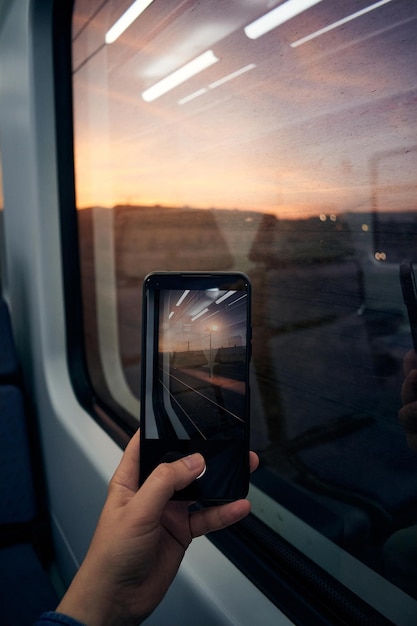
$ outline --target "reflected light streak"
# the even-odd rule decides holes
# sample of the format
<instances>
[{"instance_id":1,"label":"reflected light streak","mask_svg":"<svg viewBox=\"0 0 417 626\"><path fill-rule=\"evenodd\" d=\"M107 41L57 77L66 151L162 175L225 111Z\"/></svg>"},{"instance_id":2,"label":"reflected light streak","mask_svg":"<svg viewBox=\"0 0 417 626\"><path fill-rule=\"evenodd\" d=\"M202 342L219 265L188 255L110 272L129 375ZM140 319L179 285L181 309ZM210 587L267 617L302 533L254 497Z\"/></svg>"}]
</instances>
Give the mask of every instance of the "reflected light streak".
<instances>
[{"instance_id":1,"label":"reflected light streak","mask_svg":"<svg viewBox=\"0 0 417 626\"><path fill-rule=\"evenodd\" d=\"M235 291L237 290L230 290L224 294L218 299L214 302L217 304L219 304L230 297L237 292Z\"/></svg>"},{"instance_id":2,"label":"reflected light streak","mask_svg":"<svg viewBox=\"0 0 417 626\"><path fill-rule=\"evenodd\" d=\"M121 16L107 32L105 35L105 43L108 44L114 43L123 33L145 10L154 0L136 0Z\"/></svg>"},{"instance_id":3,"label":"reflected light streak","mask_svg":"<svg viewBox=\"0 0 417 626\"><path fill-rule=\"evenodd\" d=\"M216 311L212 313L205 318L204 323L207 323L207 319L208 320L213 317L219 314L219 311Z\"/></svg>"},{"instance_id":4,"label":"reflected light streak","mask_svg":"<svg viewBox=\"0 0 417 626\"><path fill-rule=\"evenodd\" d=\"M181 105L185 104L190 101L198 97L207 93L208 89L206 88L202 88L183 98L178 101L178 104Z\"/></svg>"},{"instance_id":5,"label":"reflected light streak","mask_svg":"<svg viewBox=\"0 0 417 626\"><path fill-rule=\"evenodd\" d=\"M191 319L192 323L194 321L209 311L209 309L207 308L205 308L193 317Z\"/></svg>"},{"instance_id":6,"label":"reflected light streak","mask_svg":"<svg viewBox=\"0 0 417 626\"><path fill-rule=\"evenodd\" d=\"M212 65L219 61L219 58L215 56L212 50L208 50L163 79L147 89L142 93L142 97L146 102L150 102L158 98Z\"/></svg>"},{"instance_id":7,"label":"reflected light streak","mask_svg":"<svg viewBox=\"0 0 417 626\"><path fill-rule=\"evenodd\" d=\"M257 64L251 63L217 80L210 84L209 84L208 88L202 88L183 98L178 101L178 105L182 105L206 93L210 90L214 89L255 68Z\"/></svg>"},{"instance_id":8,"label":"reflected light streak","mask_svg":"<svg viewBox=\"0 0 417 626\"><path fill-rule=\"evenodd\" d=\"M179 307L186 297L190 292L190 290L185 290L181 296L178 300L176 304L177 307Z\"/></svg>"},{"instance_id":9,"label":"reflected light streak","mask_svg":"<svg viewBox=\"0 0 417 626\"><path fill-rule=\"evenodd\" d=\"M393 0L381 0L348 16L329 25L291 43L290 46L293 48L297 47L330 31L355 19L388 3Z\"/></svg>"},{"instance_id":10,"label":"reflected light streak","mask_svg":"<svg viewBox=\"0 0 417 626\"><path fill-rule=\"evenodd\" d=\"M253 62L225 76L214 82L209 85L209 89L214 89L227 82L255 68L256 66Z\"/></svg>"},{"instance_id":11,"label":"reflected light streak","mask_svg":"<svg viewBox=\"0 0 417 626\"><path fill-rule=\"evenodd\" d=\"M244 298L248 297L247 296L247 294L244 294L238 298L232 303L231 303L230 307L231 306L235 304Z\"/></svg>"},{"instance_id":12,"label":"reflected light streak","mask_svg":"<svg viewBox=\"0 0 417 626\"><path fill-rule=\"evenodd\" d=\"M247 37L251 39L256 39L260 37L313 6L322 1L323 0L288 0L285 2L253 22L244 28L244 31Z\"/></svg>"}]
</instances>

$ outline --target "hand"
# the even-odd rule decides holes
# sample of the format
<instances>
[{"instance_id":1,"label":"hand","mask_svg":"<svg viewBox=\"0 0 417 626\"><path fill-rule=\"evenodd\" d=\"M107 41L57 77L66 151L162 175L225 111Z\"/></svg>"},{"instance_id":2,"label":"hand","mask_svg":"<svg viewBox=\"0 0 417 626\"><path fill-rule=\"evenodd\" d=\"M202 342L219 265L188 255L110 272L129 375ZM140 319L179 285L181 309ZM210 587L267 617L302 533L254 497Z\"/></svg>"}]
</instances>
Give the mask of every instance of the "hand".
<instances>
[{"instance_id":1,"label":"hand","mask_svg":"<svg viewBox=\"0 0 417 626\"><path fill-rule=\"evenodd\" d=\"M250 512L250 504L246 499L189 513L189 503L169 501L174 492L187 486L204 470L204 458L198 453L171 463L158 465L139 490L138 484L139 466L139 430L130 442L110 483L108 494L97 528L85 559L57 610L74 618L89 626L119 626L138 625L154 610L164 596L176 574L185 552L193 538L228 526L245 517ZM252 471L258 466L257 454L250 452L250 463Z\"/></svg>"},{"instance_id":2,"label":"hand","mask_svg":"<svg viewBox=\"0 0 417 626\"><path fill-rule=\"evenodd\" d=\"M403 406L399 412L399 420L406 432L407 442L410 448L417 450L417 357L414 350L410 350L405 356L403 365L404 367L405 379L402 386L401 394Z\"/></svg>"}]
</instances>

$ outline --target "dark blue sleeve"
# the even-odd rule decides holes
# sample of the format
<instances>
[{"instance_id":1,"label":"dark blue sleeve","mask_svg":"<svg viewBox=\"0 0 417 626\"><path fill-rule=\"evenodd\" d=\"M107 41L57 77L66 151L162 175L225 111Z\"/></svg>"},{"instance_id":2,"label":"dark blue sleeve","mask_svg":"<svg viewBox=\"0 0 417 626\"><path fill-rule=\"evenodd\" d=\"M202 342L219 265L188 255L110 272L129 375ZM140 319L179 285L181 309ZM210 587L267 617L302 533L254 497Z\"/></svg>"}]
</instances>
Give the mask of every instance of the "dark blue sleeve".
<instances>
[{"instance_id":1,"label":"dark blue sleeve","mask_svg":"<svg viewBox=\"0 0 417 626\"><path fill-rule=\"evenodd\" d=\"M56 625L73 626L86 626L78 621L68 616L61 613L53 612L46 612L41 615L39 619L33 626L52 626Z\"/></svg>"}]
</instances>

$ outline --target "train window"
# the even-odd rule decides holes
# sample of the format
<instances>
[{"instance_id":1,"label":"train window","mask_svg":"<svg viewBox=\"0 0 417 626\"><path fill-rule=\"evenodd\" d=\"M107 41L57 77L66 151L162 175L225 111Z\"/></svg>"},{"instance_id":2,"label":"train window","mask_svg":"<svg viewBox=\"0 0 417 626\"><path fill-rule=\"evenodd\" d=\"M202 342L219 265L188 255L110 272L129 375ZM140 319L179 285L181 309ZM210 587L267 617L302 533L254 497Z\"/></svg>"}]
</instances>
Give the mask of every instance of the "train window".
<instances>
[{"instance_id":1,"label":"train window","mask_svg":"<svg viewBox=\"0 0 417 626\"><path fill-rule=\"evenodd\" d=\"M254 475L251 491L254 516L370 607L397 624L410 624L417 614L417 449L410 446L399 422L404 358L412 344L399 281L399 264L404 257L417 261L416 3L412 0L221 1L127 0L75 0L72 33L75 173L86 346L90 376L102 403L134 425L139 415L141 344L141 286L146 273L156 270L237 270L247 272L253 284L252 444L261 456L261 469ZM233 377L231 365L218 363L218 375Z\"/></svg>"}]
</instances>

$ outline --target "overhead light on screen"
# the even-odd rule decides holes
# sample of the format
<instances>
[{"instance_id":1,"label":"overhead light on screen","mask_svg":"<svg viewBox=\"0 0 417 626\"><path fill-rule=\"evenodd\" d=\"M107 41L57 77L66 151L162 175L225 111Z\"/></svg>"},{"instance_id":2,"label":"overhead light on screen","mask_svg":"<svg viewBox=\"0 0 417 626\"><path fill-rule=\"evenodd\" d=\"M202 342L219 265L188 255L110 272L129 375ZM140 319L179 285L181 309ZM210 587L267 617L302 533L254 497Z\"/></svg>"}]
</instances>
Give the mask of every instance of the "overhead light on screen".
<instances>
[{"instance_id":1,"label":"overhead light on screen","mask_svg":"<svg viewBox=\"0 0 417 626\"><path fill-rule=\"evenodd\" d=\"M215 301L216 304L219 304L230 297L237 292L235 291L237 290L231 290L229 291L228 291Z\"/></svg>"},{"instance_id":2,"label":"overhead light on screen","mask_svg":"<svg viewBox=\"0 0 417 626\"><path fill-rule=\"evenodd\" d=\"M190 290L184 290L184 291L178 300L176 304L177 307L179 307L186 297L190 292Z\"/></svg>"},{"instance_id":3,"label":"overhead light on screen","mask_svg":"<svg viewBox=\"0 0 417 626\"><path fill-rule=\"evenodd\" d=\"M116 41L125 30L138 18L153 1L154 0L136 0L122 15L107 32L105 35L105 43L110 44Z\"/></svg>"},{"instance_id":4,"label":"overhead light on screen","mask_svg":"<svg viewBox=\"0 0 417 626\"><path fill-rule=\"evenodd\" d=\"M294 48L299 46L328 32L355 19L360 17L365 14L378 8L392 1L393 0L381 0L377 2L354 13L310 34L291 43L290 46Z\"/></svg>"},{"instance_id":5,"label":"overhead light on screen","mask_svg":"<svg viewBox=\"0 0 417 626\"><path fill-rule=\"evenodd\" d=\"M208 50L163 79L144 91L142 94L142 98L147 102L151 102L199 73L219 61L219 58L214 55L213 51Z\"/></svg>"},{"instance_id":6,"label":"overhead light on screen","mask_svg":"<svg viewBox=\"0 0 417 626\"><path fill-rule=\"evenodd\" d=\"M256 20L244 28L244 31L248 38L252 39L256 39L260 37L306 10L322 1L323 0L288 0Z\"/></svg>"},{"instance_id":7,"label":"overhead light on screen","mask_svg":"<svg viewBox=\"0 0 417 626\"><path fill-rule=\"evenodd\" d=\"M205 308L193 317L191 318L191 322L192 322L199 318L209 311L209 309L207 308Z\"/></svg>"}]
</instances>

